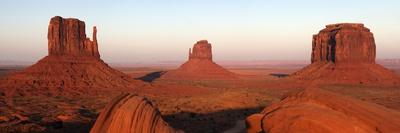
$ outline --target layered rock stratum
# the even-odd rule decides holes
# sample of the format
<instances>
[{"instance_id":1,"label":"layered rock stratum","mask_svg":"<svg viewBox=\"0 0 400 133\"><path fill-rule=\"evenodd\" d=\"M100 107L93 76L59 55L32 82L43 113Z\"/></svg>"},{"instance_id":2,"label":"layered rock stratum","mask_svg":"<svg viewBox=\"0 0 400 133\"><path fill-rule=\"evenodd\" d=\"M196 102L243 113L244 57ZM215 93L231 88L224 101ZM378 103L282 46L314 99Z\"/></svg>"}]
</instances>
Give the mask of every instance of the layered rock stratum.
<instances>
[{"instance_id":1,"label":"layered rock stratum","mask_svg":"<svg viewBox=\"0 0 400 133\"><path fill-rule=\"evenodd\" d=\"M353 23L341 23L335 24L328 25L317 34L313 36L311 59L311 64L299 71L291 75L291 77L302 80L311 80L317 83L330 83L373 84L399 84L399 77L389 70L375 63L376 53L376 47L373 34L363 24Z\"/></svg>"},{"instance_id":2,"label":"layered rock stratum","mask_svg":"<svg viewBox=\"0 0 400 133\"><path fill-rule=\"evenodd\" d=\"M169 126L162 118L160 113L147 99L134 95L127 93L125 93L113 99L105 108L100 114L90 132L91 133L173 133L178 132Z\"/></svg>"},{"instance_id":3,"label":"layered rock stratum","mask_svg":"<svg viewBox=\"0 0 400 133\"><path fill-rule=\"evenodd\" d=\"M400 130L400 112L387 108L383 106L340 95L330 92L315 88L310 88L284 98L281 102L272 105L264 109L261 113L252 115L246 118L247 130L250 133L266 132L271 133L302 132L315 133L369 133L373 132L388 133L393 133Z\"/></svg>"},{"instance_id":4,"label":"layered rock stratum","mask_svg":"<svg viewBox=\"0 0 400 133\"><path fill-rule=\"evenodd\" d=\"M178 69L169 71L164 74L162 78L183 79L232 79L236 77L237 76L233 73L227 70L214 62L212 58L212 47L210 43L206 40L201 40L194 44L193 49L189 49L188 61L181 65Z\"/></svg>"}]
</instances>

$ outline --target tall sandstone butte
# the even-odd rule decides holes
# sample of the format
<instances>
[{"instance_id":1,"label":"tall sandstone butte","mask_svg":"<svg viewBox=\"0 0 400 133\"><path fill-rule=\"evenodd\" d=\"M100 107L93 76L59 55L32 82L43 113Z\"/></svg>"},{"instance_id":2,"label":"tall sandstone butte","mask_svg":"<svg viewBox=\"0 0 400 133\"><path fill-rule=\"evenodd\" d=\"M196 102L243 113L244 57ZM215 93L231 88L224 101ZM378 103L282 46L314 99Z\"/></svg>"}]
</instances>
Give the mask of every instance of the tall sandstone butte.
<instances>
[{"instance_id":1,"label":"tall sandstone butte","mask_svg":"<svg viewBox=\"0 0 400 133\"><path fill-rule=\"evenodd\" d=\"M345 23L341 24L337 24L327 25L325 29L322 30L317 34L313 36L312 49L312 53L311 62L323 62L346 63L375 63L376 51L375 41L373 35L368 28L367 28L362 24L354 24Z\"/></svg>"},{"instance_id":2,"label":"tall sandstone butte","mask_svg":"<svg viewBox=\"0 0 400 133\"><path fill-rule=\"evenodd\" d=\"M341 23L328 25L322 30L317 34L313 36L312 45L311 62L312 64L293 74L290 76L302 80L309 80L316 81L315 83L348 83L355 84L353 83L362 84L366 83L379 84L399 84L399 78L391 71L375 63L376 53L376 48L373 35L368 28L364 27L364 24L350 23Z\"/></svg>"},{"instance_id":3,"label":"tall sandstone butte","mask_svg":"<svg viewBox=\"0 0 400 133\"><path fill-rule=\"evenodd\" d=\"M183 64L176 70L169 71L165 73L162 77L164 78L181 79L233 79L237 76L234 73L230 72L217 64L213 61L212 56L212 47L210 43L206 40L201 40L194 44L193 49L189 49L188 61Z\"/></svg>"},{"instance_id":4,"label":"tall sandstone butte","mask_svg":"<svg viewBox=\"0 0 400 133\"><path fill-rule=\"evenodd\" d=\"M77 19L71 18L65 19L59 16L51 18L48 30L48 46L49 52L48 50L49 55L62 55L85 56L89 56L100 57L98 49L97 36L97 31L96 27L93 27L93 38L92 36L93 41L86 37L85 28L85 23Z\"/></svg>"},{"instance_id":5,"label":"tall sandstone butte","mask_svg":"<svg viewBox=\"0 0 400 133\"><path fill-rule=\"evenodd\" d=\"M75 95L91 93L99 90L122 89L130 89L135 88L139 85L143 84L139 81L133 80L131 77L108 66L104 61L100 59L100 55L98 49L97 36L96 38L97 31L96 27L93 27L93 41L86 37L84 22L74 18L63 18L59 16L51 18L48 29L48 55L33 65L20 72L13 73L0 80L0 92L9 95L48 95L71 94Z\"/></svg>"},{"instance_id":6,"label":"tall sandstone butte","mask_svg":"<svg viewBox=\"0 0 400 133\"><path fill-rule=\"evenodd\" d=\"M147 99L131 94L125 93L118 96L111 101L100 114L90 132L91 133L172 133L179 132L169 126L162 118L160 113Z\"/></svg>"},{"instance_id":7,"label":"tall sandstone butte","mask_svg":"<svg viewBox=\"0 0 400 133\"><path fill-rule=\"evenodd\" d=\"M400 113L396 110L390 109L383 106L336 94L331 92L316 88L309 88L284 98L281 102L278 102L266 108L260 113L249 116L246 120L247 132L250 133L257 133L261 132L270 133L303 132L312 133L369 133L374 132L387 133L398 132L400 129Z\"/></svg>"}]
</instances>

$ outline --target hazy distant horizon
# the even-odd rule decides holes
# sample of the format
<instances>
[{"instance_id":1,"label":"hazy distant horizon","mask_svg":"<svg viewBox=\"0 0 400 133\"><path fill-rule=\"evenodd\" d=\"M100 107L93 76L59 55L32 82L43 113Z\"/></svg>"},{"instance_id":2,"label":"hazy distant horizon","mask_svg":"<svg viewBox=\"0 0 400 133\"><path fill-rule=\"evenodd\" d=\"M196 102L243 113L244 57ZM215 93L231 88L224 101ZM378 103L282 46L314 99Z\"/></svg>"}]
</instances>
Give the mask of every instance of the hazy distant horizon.
<instances>
[{"instance_id":1,"label":"hazy distant horizon","mask_svg":"<svg viewBox=\"0 0 400 133\"><path fill-rule=\"evenodd\" d=\"M108 62L145 62L178 61L186 60L188 49L198 40L207 39L213 45L213 57L217 61L237 60L241 61L264 60L309 60L311 49L311 37L328 24L348 22L362 23L374 33L377 49L377 59L400 58L400 30L399 1L346 1L342 0L333 2L314 1L310 0L285 2L255 1L229 1L225 0L217 1L134 1L113 2L97 1L73 1L57 2L48 0L34 1L5 0L0 2L0 14L2 19L0 23L0 61L20 61L35 62L47 55L47 28L50 18L54 16L70 17L77 18L86 22L87 36L91 36L91 27L95 25L98 27L98 34L99 48L102 59Z\"/></svg>"}]
</instances>

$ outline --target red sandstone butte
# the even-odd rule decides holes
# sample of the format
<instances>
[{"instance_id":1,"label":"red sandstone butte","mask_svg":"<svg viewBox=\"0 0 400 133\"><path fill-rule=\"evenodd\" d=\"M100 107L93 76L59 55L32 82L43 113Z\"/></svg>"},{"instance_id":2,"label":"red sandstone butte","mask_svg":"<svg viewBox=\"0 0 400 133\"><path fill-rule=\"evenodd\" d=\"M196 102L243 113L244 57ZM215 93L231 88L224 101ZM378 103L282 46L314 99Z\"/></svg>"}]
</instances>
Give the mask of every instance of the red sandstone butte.
<instances>
[{"instance_id":1,"label":"red sandstone butte","mask_svg":"<svg viewBox=\"0 0 400 133\"><path fill-rule=\"evenodd\" d=\"M376 48L373 35L368 28L364 27L364 24L348 23L341 23L328 25L322 30L317 34L313 36L312 47L311 62L312 64L291 75L291 77L302 80L308 80L315 81L315 83L328 83L373 84L399 84L399 78L391 71L375 63L376 53Z\"/></svg>"},{"instance_id":2,"label":"red sandstone butte","mask_svg":"<svg viewBox=\"0 0 400 133\"><path fill-rule=\"evenodd\" d=\"M303 132L312 133L369 133L373 132L388 133L396 132L400 131L400 112L387 108L383 106L340 95L330 92L314 88L310 88L289 96L280 102L272 105L264 109L261 113L252 115L246 118L247 132L252 133L264 132L273 133Z\"/></svg>"},{"instance_id":3,"label":"red sandstone butte","mask_svg":"<svg viewBox=\"0 0 400 133\"><path fill-rule=\"evenodd\" d=\"M189 49L188 61L183 64L176 70L172 70L167 72L162 76L163 78L178 79L232 79L236 77L235 74L229 71L215 63L212 58L212 47L210 43L209 44L207 40L201 40L194 44L193 49Z\"/></svg>"},{"instance_id":4,"label":"red sandstone butte","mask_svg":"<svg viewBox=\"0 0 400 133\"><path fill-rule=\"evenodd\" d=\"M127 94L122 94L111 101L100 114L90 132L91 133L173 133L178 132L172 128L163 120L159 111L153 107L151 103L144 98L134 95L126 93Z\"/></svg>"},{"instance_id":5,"label":"red sandstone butte","mask_svg":"<svg viewBox=\"0 0 400 133\"><path fill-rule=\"evenodd\" d=\"M86 37L85 30L85 23L77 19L71 18L66 19L58 16L51 18L48 30L48 55L31 66L22 71L11 74L0 80L0 93L4 93L8 95L48 95L69 94L76 95L90 93L105 89L108 90L117 88L126 89L136 88L141 82L134 80L129 76L110 67L102 60L100 58L96 36L97 32L96 26L93 29L93 41Z\"/></svg>"},{"instance_id":6,"label":"red sandstone butte","mask_svg":"<svg viewBox=\"0 0 400 133\"><path fill-rule=\"evenodd\" d=\"M98 49L97 36L96 38L97 31L96 27L93 27L93 38L92 36L93 41L86 37L85 28L85 23L77 19L71 18L65 19L59 16L51 18L48 30L48 45L49 55L64 55L85 56L89 56L100 57Z\"/></svg>"}]
</instances>

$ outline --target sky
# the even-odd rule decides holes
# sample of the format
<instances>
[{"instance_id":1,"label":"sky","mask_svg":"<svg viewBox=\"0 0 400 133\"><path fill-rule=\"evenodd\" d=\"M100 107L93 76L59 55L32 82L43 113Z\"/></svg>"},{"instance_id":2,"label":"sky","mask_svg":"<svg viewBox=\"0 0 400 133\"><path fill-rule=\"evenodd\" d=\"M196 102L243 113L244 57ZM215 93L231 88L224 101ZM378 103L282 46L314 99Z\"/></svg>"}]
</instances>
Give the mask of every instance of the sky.
<instances>
[{"instance_id":1,"label":"sky","mask_svg":"<svg viewBox=\"0 0 400 133\"><path fill-rule=\"evenodd\" d=\"M400 58L400 0L295 0L291 1L287 0L274 1L270 0L134 0L127 1L75 0L62 1L58 0L0 0L0 61L27 61L34 62L47 55L47 30L50 18L54 16L70 17L77 18L86 22L87 37L92 35L91 27L97 25L99 49L102 59L108 62L119 62L123 63L136 62L180 61L187 59L188 48L192 47L196 41L206 39L212 44L214 61L236 60L244 61L265 60L310 60L312 35L317 33L328 24L348 22L357 23L364 23L374 34L377 50L377 58Z\"/></svg>"}]
</instances>

